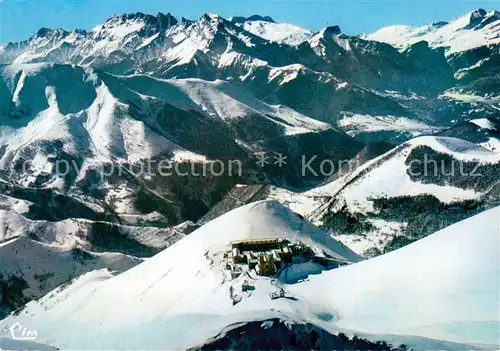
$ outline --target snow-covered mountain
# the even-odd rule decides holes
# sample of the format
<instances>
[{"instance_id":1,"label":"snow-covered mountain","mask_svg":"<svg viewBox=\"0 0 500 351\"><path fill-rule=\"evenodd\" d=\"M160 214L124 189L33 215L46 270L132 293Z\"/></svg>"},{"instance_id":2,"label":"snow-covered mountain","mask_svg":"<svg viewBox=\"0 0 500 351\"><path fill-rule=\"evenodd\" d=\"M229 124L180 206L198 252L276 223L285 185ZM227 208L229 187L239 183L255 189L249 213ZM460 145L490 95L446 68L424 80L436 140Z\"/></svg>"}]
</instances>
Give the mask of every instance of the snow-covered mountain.
<instances>
[{"instance_id":1,"label":"snow-covered mountain","mask_svg":"<svg viewBox=\"0 0 500 351\"><path fill-rule=\"evenodd\" d=\"M402 25L385 27L372 34L366 36L367 39L385 42L398 47L404 47L420 41L427 41L432 47L445 47L448 56L457 53L474 49L479 47L500 44L500 12L493 10L489 12L483 9L478 9L450 22L440 22L420 27L411 27Z\"/></svg>"},{"instance_id":2,"label":"snow-covered mountain","mask_svg":"<svg viewBox=\"0 0 500 351\"><path fill-rule=\"evenodd\" d=\"M318 225L330 230L335 237L360 254L374 256L390 251L426 236L435 231L500 203L498 192L500 181L497 174L500 169L500 158L499 154L460 139L445 137L420 137L409 141L382 155L360 166L357 161L347 166L341 171L341 176L327 184L304 193L293 193L283 189L273 188L267 193L266 197L278 200L286 204L295 211L305 216Z\"/></svg>"},{"instance_id":3,"label":"snow-covered mountain","mask_svg":"<svg viewBox=\"0 0 500 351\"><path fill-rule=\"evenodd\" d=\"M425 41L432 47L445 48L447 58L455 72L455 77L467 84L479 78L496 81L495 76L498 72L500 33L500 14L497 10L487 11L483 9L478 9L450 22L439 22L421 27L393 26L383 28L372 34L365 36L366 39L388 43L400 48L404 48L415 43ZM493 77L490 75L494 72Z\"/></svg>"},{"instance_id":4,"label":"snow-covered mountain","mask_svg":"<svg viewBox=\"0 0 500 351\"><path fill-rule=\"evenodd\" d=\"M169 14L165 15L160 13L156 17L151 15L137 13L111 17L103 24L96 27L89 32L82 30L66 31L62 29L56 29L42 28L32 37L26 41L18 43L8 43L0 46L0 63L31 63L44 62L67 63L71 62L80 65L105 66L115 64L125 64L127 60L126 55L130 55L132 60L146 60L160 54L172 44L164 34L169 28L177 24L177 20Z\"/></svg>"},{"instance_id":5,"label":"snow-covered mountain","mask_svg":"<svg viewBox=\"0 0 500 351\"><path fill-rule=\"evenodd\" d=\"M102 270L84 276L65 288L52 292L39 301L28 304L24 310L0 322L2 337L8 337L8 327L17 323L39 332L37 342L61 348L81 349L112 348L185 349L223 338L233 330L255 322L262 324L255 331L273 339L273 335L264 332L280 319L290 325L308 323L319 331L311 345L330 340L341 331L373 340L385 340L397 345L403 343L417 349L464 349L497 345L498 307L498 218L498 207L452 226L412 245L375 259L360 262L357 255L275 202L261 202L245 206L214 220L155 257L124 273L114 277ZM278 235L294 241L298 240L320 255L345 258L352 262L349 266L326 271L313 263L292 264L280 273L277 279L254 277L252 272L234 278L226 271L225 252L231 248L230 241L237 239L264 238L270 235ZM257 341L237 334L228 341L242 345L251 341L254 349L259 348ZM286 291L286 298L273 300L268 295L281 287ZM242 284L252 284L252 290L241 291Z\"/></svg>"}]
</instances>

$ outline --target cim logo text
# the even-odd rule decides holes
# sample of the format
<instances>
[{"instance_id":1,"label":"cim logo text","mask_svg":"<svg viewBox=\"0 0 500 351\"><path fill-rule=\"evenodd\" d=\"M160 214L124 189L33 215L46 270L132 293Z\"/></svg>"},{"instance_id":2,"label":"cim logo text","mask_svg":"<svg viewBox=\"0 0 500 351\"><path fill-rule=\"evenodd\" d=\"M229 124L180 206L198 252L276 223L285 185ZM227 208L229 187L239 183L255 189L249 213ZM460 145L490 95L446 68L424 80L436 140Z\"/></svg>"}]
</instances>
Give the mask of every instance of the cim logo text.
<instances>
[{"instance_id":1,"label":"cim logo text","mask_svg":"<svg viewBox=\"0 0 500 351\"><path fill-rule=\"evenodd\" d=\"M18 322L9 328L12 339L17 340L35 341L38 337L38 331L36 330L31 330L22 326L19 322Z\"/></svg>"}]
</instances>

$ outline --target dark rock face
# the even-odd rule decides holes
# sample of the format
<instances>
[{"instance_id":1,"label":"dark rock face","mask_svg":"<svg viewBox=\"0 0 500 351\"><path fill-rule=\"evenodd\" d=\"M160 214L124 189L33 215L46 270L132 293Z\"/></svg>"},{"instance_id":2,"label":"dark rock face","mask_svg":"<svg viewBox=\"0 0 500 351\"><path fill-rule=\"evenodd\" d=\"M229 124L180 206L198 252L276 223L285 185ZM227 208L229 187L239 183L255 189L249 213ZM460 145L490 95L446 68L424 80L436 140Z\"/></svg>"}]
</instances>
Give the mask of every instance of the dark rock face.
<instances>
[{"instance_id":1,"label":"dark rock face","mask_svg":"<svg viewBox=\"0 0 500 351\"><path fill-rule=\"evenodd\" d=\"M342 32L339 26L335 25L337 26L330 26L325 29L325 35L335 36L336 35L340 35Z\"/></svg>"},{"instance_id":2,"label":"dark rock face","mask_svg":"<svg viewBox=\"0 0 500 351\"><path fill-rule=\"evenodd\" d=\"M22 293L23 290L29 288L29 286L25 280L19 277L8 277L4 278L1 274L0 277L0 319L4 318L9 313L20 308L29 301Z\"/></svg>"},{"instance_id":3,"label":"dark rock face","mask_svg":"<svg viewBox=\"0 0 500 351\"><path fill-rule=\"evenodd\" d=\"M192 349L196 350L312 350L403 350L407 348L403 345L399 348L395 348L382 341L373 342L356 336L350 338L343 334L333 335L324 330L309 323L299 324L287 324L278 319L270 319L272 320L258 321L238 324L228 327L226 331L215 337L202 346Z\"/></svg>"}]
</instances>

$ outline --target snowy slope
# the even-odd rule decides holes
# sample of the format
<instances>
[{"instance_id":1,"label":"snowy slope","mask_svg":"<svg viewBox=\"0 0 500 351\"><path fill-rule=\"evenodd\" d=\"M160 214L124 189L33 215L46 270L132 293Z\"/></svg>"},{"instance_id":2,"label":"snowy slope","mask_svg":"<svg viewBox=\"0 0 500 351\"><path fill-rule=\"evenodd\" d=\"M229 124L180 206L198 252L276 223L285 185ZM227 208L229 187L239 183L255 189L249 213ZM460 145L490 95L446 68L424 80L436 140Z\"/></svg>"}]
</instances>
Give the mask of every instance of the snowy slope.
<instances>
[{"instance_id":1,"label":"snowy slope","mask_svg":"<svg viewBox=\"0 0 500 351\"><path fill-rule=\"evenodd\" d=\"M13 279L22 285L15 298L0 295L0 313L9 312L34 299L38 299L58 286L85 273L98 269L108 269L112 271L122 272L143 261L135 256L150 257L184 237L181 231L174 228L159 228L123 226L110 223L78 219L69 219L56 222L30 220L23 216L30 216L32 204L0 195L1 207L19 212L0 210L0 280L8 286Z\"/></svg>"},{"instance_id":2,"label":"snowy slope","mask_svg":"<svg viewBox=\"0 0 500 351\"><path fill-rule=\"evenodd\" d=\"M376 41L385 42L396 46L403 47L421 41L427 41L431 46L447 48L447 54L449 55L487 45L500 44L500 13L496 11L487 12L483 9L479 9L463 16L448 23L442 22L421 27L397 26L392 26L383 28L372 34L366 36L367 39Z\"/></svg>"},{"instance_id":3,"label":"snowy slope","mask_svg":"<svg viewBox=\"0 0 500 351\"><path fill-rule=\"evenodd\" d=\"M129 116L120 115L128 106L113 96L91 68L87 70L77 67L50 64L36 65L29 64L5 66L2 70L2 76L12 94L1 98L11 99L23 121L12 120L9 116L1 116L4 122L0 129L1 144L7 147L3 159L10 159L10 153L16 154L17 150L48 141L64 141L64 149L68 154L92 155L96 158L112 159L118 155L125 155L125 159L132 162L142 158L155 156L159 153L178 148L174 143L161 137L141 121L134 120ZM67 89L71 85L73 89ZM16 157L12 156L15 162Z\"/></svg>"},{"instance_id":4,"label":"snowy slope","mask_svg":"<svg viewBox=\"0 0 500 351\"><path fill-rule=\"evenodd\" d=\"M163 89L171 89L170 96L160 91L148 93L161 96L169 103L182 109L196 109L201 112L228 122L235 119L258 115L272 117L276 123L285 128L287 134L298 134L302 132L320 131L332 128L329 124L317 121L293 110L285 106L273 106L262 101L224 81L218 80L211 82L198 79L166 80L155 79L159 86L163 85ZM132 86L140 92L152 85L151 78L133 76L128 79L124 79L123 84ZM139 82L139 84L134 82L134 78Z\"/></svg>"},{"instance_id":5,"label":"snowy slope","mask_svg":"<svg viewBox=\"0 0 500 351\"><path fill-rule=\"evenodd\" d=\"M9 312L34 299L38 299L57 287L93 270L106 269L118 273L124 272L143 261L138 258L118 253L94 253L82 250L75 247L44 244L24 237L0 243L0 264L1 268L0 279L2 284L7 284L14 279L23 284L18 291L0 291L0 316L5 310Z\"/></svg>"},{"instance_id":6,"label":"snowy slope","mask_svg":"<svg viewBox=\"0 0 500 351\"><path fill-rule=\"evenodd\" d=\"M102 275L82 278L60 295L43 299L40 304L32 304L21 315L32 328L39 328L40 341L45 340L50 344L72 348L88 347L92 348L121 347L116 344L119 333L135 327L134 340L125 341L129 347L136 344L147 335L143 334L148 328L163 328L167 325L177 326L153 337L147 347L182 348L203 341L229 321L241 318L249 319L255 310L267 314L265 304L269 305L270 301L261 306L249 300L249 305L243 303L240 308L231 308L232 304L227 293L231 283L223 270L222 253L230 248L229 243L233 240L249 238L266 238L277 236L300 241L317 251L358 262L361 258L314 226L304 221L276 202L262 202L247 205L213 221L153 258L126 274L102 282ZM172 333L177 333L184 328L196 328L200 326L199 322L207 322L207 318L215 320L198 333L180 333L177 338L164 337ZM261 299L274 289L269 280L263 280L262 290L255 293ZM52 322L50 330L37 323L43 320ZM56 325L64 325L64 337ZM0 323L2 327L12 322L8 319ZM100 330L91 330L98 324ZM230 313L226 318L220 313ZM76 304L85 304L77 309ZM86 332L80 333L73 327ZM46 308L46 313L39 313Z\"/></svg>"},{"instance_id":7,"label":"snowy slope","mask_svg":"<svg viewBox=\"0 0 500 351\"><path fill-rule=\"evenodd\" d=\"M196 79L182 80L162 80L140 75L118 78L105 73L99 74L90 69L86 70L62 65L12 65L3 68L2 74L9 90L2 99L10 99L25 119L24 123L13 121L6 116L1 118L5 120L0 129L0 145L7 146L4 158L24 147L37 141L56 140L64 141L64 148L68 153L93 154L95 158L115 159L132 162L171 151L187 151L150 127L156 125L154 120L141 121L133 118L128 110L131 101L148 111L154 109L155 99L184 110L194 110L202 114L218 118L224 121L258 115L284 129L286 134L319 131L331 128L328 124L311 119L284 106L273 106L265 103L223 81L208 82ZM76 96L66 93L66 88L71 83L79 95L79 102L75 101ZM31 112L32 120L27 122L26 110Z\"/></svg>"},{"instance_id":8,"label":"snowy slope","mask_svg":"<svg viewBox=\"0 0 500 351\"><path fill-rule=\"evenodd\" d=\"M309 281L289 288L293 293L336 311L339 317L337 322L340 327L371 333L382 333L418 335L437 339L479 344L500 345L500 340L498 332L500 325L498 296L500 283L500 208L497 207L456 224L404 248L386 255L314 277Z\"/></svg>"},{"instance_id":9,"label":"snowy slope","mask_svg":"<svg viewBox=\"0 0 500 351\"><path fill-rule=\"evenodd\" d=\"M45 29L25 42L5 44L0 49L0 62L9 63L52 62L90 67L121 75L140 74L163 78L198 78L210 81L219 79L233 82L269 104L287 106L307 116L329 123L336 121L345 114L384 117L396 116L410 120L395 124L391 131L373 131L363 123L359 126L366 130L361 136L367 140L373 135L379 140L390 137L394 141L408 140L414 129L426 130L417 125L407 130L413 119L433 127L433 123L446 118L448 114L436 109L432 97L413 102L410 92L425 95L438 89L440 93L454 84L451 70L441 52L421 47L410 53L402 53L388 45L343 34L338 26L328 27L314 34L290 24L276 23L271 18L256 16L228 20L217 14L204 14L194 21L184 20L178 21L169 14L155 16L139 13L114 16L88 32L80 31L69 32ZM106 147L128 152L127 148L150 150L149 146L142 142L134 143L119 137L113 142L104 136L101 141ZM113 99L105 99L100 91L100 103L105 105L107 110L119 110L123 105L114 106ZM127 121L139 135L148 134L148 130L135 121ZM397 91L401 98L397 100L382 94L383 90ZM436 102L454 107L455 102ZM103 129L108 120L104 119L99 124ZM387 128L387 123L378 123L379 128ZM0 109L9 111L6 102ZM456 119L456 112L451 110L452 119ZM466 117L474 118L480 111Z\"/></svg>"},{"instance_id":10,"label":"snowy slope","mask_svg":"<svg viewBox=\"0 0 500 351\"><path fill-rule=\"evenodd\" d=\"M152 348L182 349L198 345L233 324L276 318L291 322L310 322L336 334L340 327L358 331L382 333L368 337L377 340L383 338L398 339L381 334L417 335L467 343L495 344L495 330L489 329L498 322L493 306L497 306L498 270L498 208L450 228L430 238L390 255L327 272L318 272L301 283L287 284L288 274L274 283L270 279L242 277L232 280L224 270L223 252L228 249L230 241L235 239L279 236L296 239L332 254L358 260L356 255L275 202L259 202L237 209L204 226L162 253L125 273L113 278L107 272L97 272L83 277L65 289L29 305L18 316L11 316L0 323L1 335L6 336L8 326L18 322L38 331L39 342L62 348L95 349ZM270 300L268 294L277 290L275 284L284 286L290 299ZM430 340L416 338L400 337L412 346L433 344ZM242 293L239 289L243 279L250 279L255 288L251 293ZM463 328L469 322L481 327L482 333L464 333ZM231 285L242 300L233 307L229 294ZM425 307L414 311L419 298ZM472 232L469 228L477 229L477 221L482 224L481 230ZM434 342L434 348L443 348L442 344ZM469 347L455 344L456 349ZM309 272L307 267L302 267L303 273ZM454 244L450 250L450 236Z\"/></svg>"},{"instance_id":11,"label":"snowy slope","mask_svg":"<svg viewBox=\"0 0 500 351\"><path fill-rule=\"evenodd\" d=\"M20 214L13 212L0 211L1 228L0 237L0 244L17 238L29 236L42 243L49 245L55 245L67 249L77 246L91 250L104 251L117 251L142 256L147 256L151 253L155 253L163 249L167 243L172 244L185 236L181 233L172 228L158 228L143 226L128 226L73 218L56 222L40 220L30 220Z\"/></svg>"},{"instance_id":12,"label":"snowy slope","mask_svg":"<svg viewBox=\"0 0 500 351\"><path fill-rule=\"evenodd\" d=\"M419 137L409 141L365 164L358 168L354 164L343 171L343 176L327 184L304 193L293 193L283 189L273 188L268 196L285 204L292 209L308 218L318 225L324 226L333 232L336 238L358 253L372 256L394 248L396 238L412 237L410 242L429 234L429 230L437 230L476 213L482 205L499 201L494 190L500 183L495 174L500 168L500 155L470 142L455 138L445 137ZM449 157L449 161L440 161L444 158ZM471 209L461 203L472 205Z\"/></svg>"},{"instance_id":13,"label":"snowy slope","mask_svg":"<svg viewBox=\"0 0 500 351\"><path fill-rule=\"evenodd\" d=\"M449 155L459 161L478 161L487 164L498 164L500 160L500 155L469 142L454 138L436 137L418 137L375 159L351 173L331 183L315 189L310 192L311 195L337 196L337 202L341 198L345 200L345 204L353 211L360 212L373 210L370 199L422 194L431 194L443 202L452 202L456 200L473 199L481 195L472 189L468 190L450 186L440 186L430 183L422 183L412 180L407 172L408 166L405 161L415 148L422 147L427 147L437 152Z\"/></svg>"},{"instance_id":14,"label":"snowy slope","mask_svg":"<svg viewBox=\"0 0 500 351\"><path fill-rule=\"evenodd\" d=\"M497 153L500 153L500 121L489 118L480 118L478 119L473 119L469 121L463 122L441 132L437 135L458 138L475 143L487 149Z\"/></svg>"}]
</instances>

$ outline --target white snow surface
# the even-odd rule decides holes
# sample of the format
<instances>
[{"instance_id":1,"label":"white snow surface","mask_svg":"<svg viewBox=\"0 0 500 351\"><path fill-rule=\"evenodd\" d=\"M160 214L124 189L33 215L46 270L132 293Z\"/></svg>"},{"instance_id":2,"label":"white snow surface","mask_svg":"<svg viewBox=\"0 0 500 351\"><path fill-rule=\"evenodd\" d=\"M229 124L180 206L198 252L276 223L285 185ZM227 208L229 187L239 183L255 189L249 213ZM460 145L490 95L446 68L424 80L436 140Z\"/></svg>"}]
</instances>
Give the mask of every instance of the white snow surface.
<instances>
[{"instance_id":1,"label":"white snow surface","mask_svg":"<svg viewBox=\"0 0 500 351\"><path fill-rule=\"evenodd\" d=\"M374 211L373 200L379 198L389 198L401 196L432 195L445 204L459 201L477 199L484 193L470 189L466 190L449 185L426 184L413 181L407 173L408 167L405 163L406 159L413 149L419 146L427 146L436 151L450 155L458 162L463 161L472 161L484 164L500 162L500 155L477 145L460 139L444 137L425 136L415 138L351 171L334 181L306 192L296 194L282 189L275 189L271 191L271 197L285 203L299 213L307 217L317 225L322 225L321 219L328 207L329 200L335 197L338 209L345 205L350 212L366 214Z\"/></svg>"},{"instance_id":2,"label":"white snow surface","mask_svg":"<svg viewBox=\"0 0 500 351\"><path fill-rule=\"evenodd\" d=\"M291 292L335 311L339 317L337 323L340 327L375 334L391 333L423 336L436 339L475 344L500 344L499 332L500 322L499 310L500 268L500 207L497 207L453 225L415 243L386 255L311 277L310 281L288 288Z\"/></svg>"},{"instance_id":3,"label":"white snow surface","mask_svg":"<svg viewBox=\"0 0 500 351\"><path fill-rule=\"evenodd\" d=\"M298 45L306 41L312 37L313 33L310 31L294 25L285 23L276 23L265 21L247 21L243 23L243 28L247 31L258 36L270 41L292 45Z\"/></svg>"},{"instance_id":4,"label":"white snow surface","mask_svg":"<svg viewBox=\"0 0 500 351\"><path fill-rule=\"evenodd\" d=\"M476 119L468 121L480 127L481 128L491 130L497 130L493 123L489 120L487 118L483 118L481 119Z\"/></svg>"},{"instance_id":5,"label":"white snow surface","mask_svg":"<svg viewBox=\"0 0 500 351\"><path fill-rule=\"evenodd\" d=\"M396 132L407 133L413 136L416 136L424 134L431 134L440 130L440 128L428 125L429 124L405 117L387 116L376 116L356 114L354 115L345 115L342 119L338 121L338 125L350 135L353 136L360 133L368 132L394 131Z\"/></svg>"},{"instance_id":6,"label":"white snow surface","mask_svg":"<svg viewBox=\"0 0 500 351\"><path fill-rule=\"evenodd\" d=\"M421 241L387 255L327 272L319 272L313 266L315 275L297 284L283 285L288 295L296 299L270 300L268 294L277 289L268 278L251 280L256 289L250 294L240 292L241 278L232 281L224 272L221 252L228 249L231 240L278 236L301 240L333 254L357 261L359 257L277 203L267 201L244 206L216 219L151 259L116 277L104 271L87 274L68 287L29 304L23 313L0 321L0 334L7 335L7 328L16 322L38 331L38 342L65 349L183 349L200 344L233 323L272 318L316 324L333 333L343 328L365 333L413 335L466 343L497 344L499 267L499 207L443 230ZM233 306L228 292L233 284L242 301ZM419 342L430 342L413 337L407 344L418 348ZM371 339L380 340L382 336L371 335ZM324 315L333 316L325 321Z\"/></svg>"}]
</instances>

